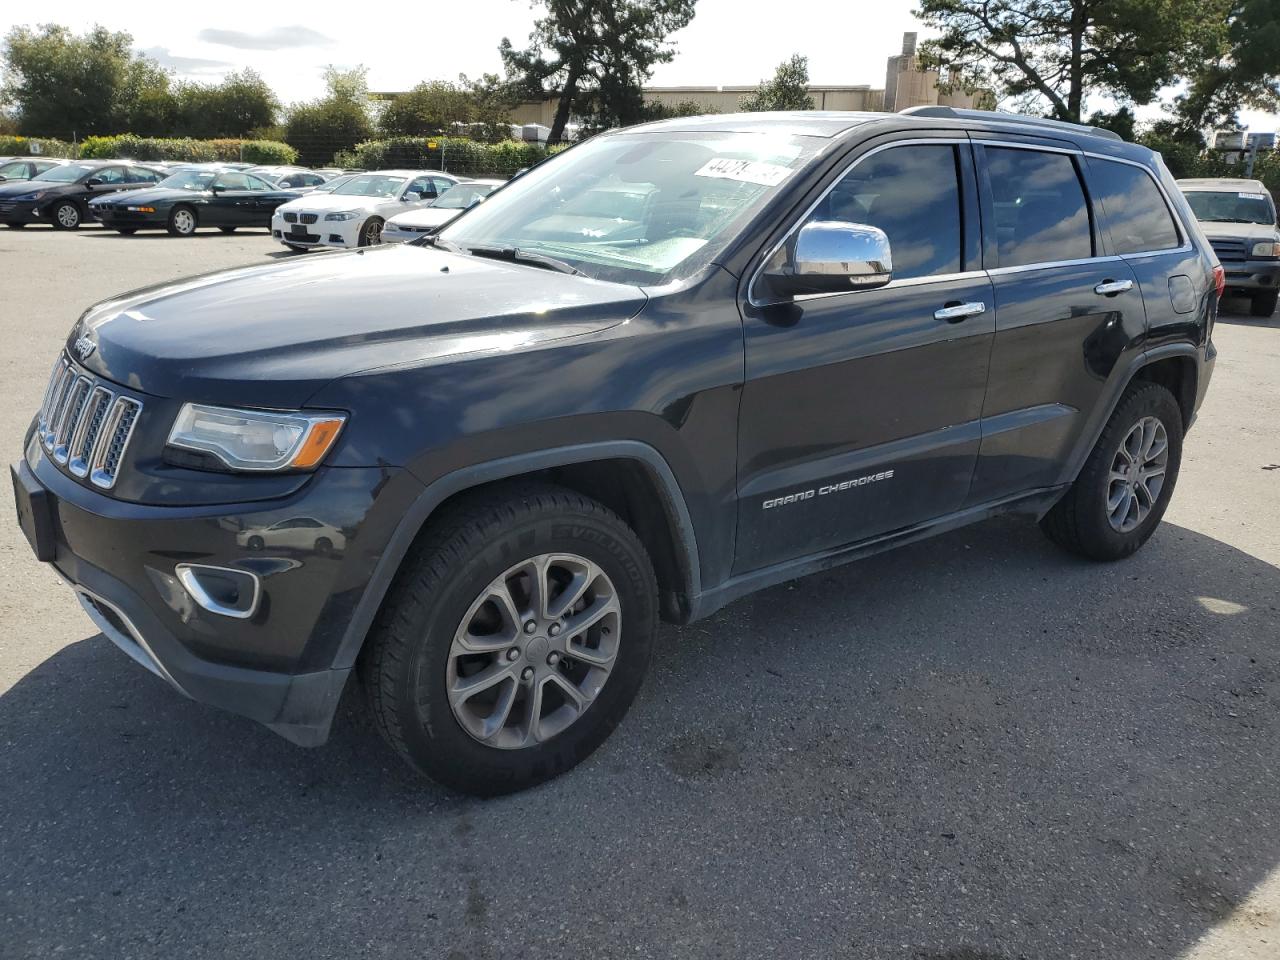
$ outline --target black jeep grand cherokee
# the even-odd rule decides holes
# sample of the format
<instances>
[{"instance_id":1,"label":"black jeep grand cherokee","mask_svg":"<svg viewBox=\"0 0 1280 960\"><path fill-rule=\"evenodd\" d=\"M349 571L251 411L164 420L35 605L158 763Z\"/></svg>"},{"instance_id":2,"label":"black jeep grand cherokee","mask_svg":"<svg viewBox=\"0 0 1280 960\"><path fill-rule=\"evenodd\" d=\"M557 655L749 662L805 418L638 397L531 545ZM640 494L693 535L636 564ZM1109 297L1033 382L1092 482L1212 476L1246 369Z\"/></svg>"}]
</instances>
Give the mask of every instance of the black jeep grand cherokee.
<instances>
[{"instance_id":1,"label":"black jeep grand cherokee","mask_svg":"<svg viewBox=\"0 0 1280 960\"><path fill-rule=\"evenodd\" d=\"M322 743L349 675L358 672L378 727L409 764L459 790L493 794L534 784L579 763L618 725L646 673L658 617L688 623L751 591L1003 512L1035 516L1053 540L1085 556L1110 561L1138 550L1159 522L1176 484L1183 438L1209 383L1215 352L1210 338L1223 277L1184 200L1156 155L1098 130L932 107L905 115L815 113L705 117L662 122L599 136L540 165L426 241L220 273L123 296L88 310L71 333L13 475L21 523L37 553L65 576L102 632L185 695L249 716L302 745Z\"/></svg>"}]
</instances>

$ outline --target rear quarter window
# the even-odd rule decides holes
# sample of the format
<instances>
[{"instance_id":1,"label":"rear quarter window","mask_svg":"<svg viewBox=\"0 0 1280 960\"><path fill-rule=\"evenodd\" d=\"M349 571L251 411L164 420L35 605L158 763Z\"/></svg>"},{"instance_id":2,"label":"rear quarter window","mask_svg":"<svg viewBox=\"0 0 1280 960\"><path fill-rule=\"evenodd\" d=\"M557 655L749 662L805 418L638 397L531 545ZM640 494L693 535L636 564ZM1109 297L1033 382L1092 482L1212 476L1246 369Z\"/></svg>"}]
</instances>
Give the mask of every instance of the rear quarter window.
<instances>
[{"instance_id":1,"label":"rear quarter window","mask_svg":"<svg viewBox=\"0 0 1280 960\"><path fill-rule=\"evenodd\" d=\"M1181 235L1165 200L1151 176L1141 167L1115 161L1089 158L1089 177L1091 189L1104 211L1114 252L1120 255L1177 248L1181 242Z\"/></svg>"}]
</instances>

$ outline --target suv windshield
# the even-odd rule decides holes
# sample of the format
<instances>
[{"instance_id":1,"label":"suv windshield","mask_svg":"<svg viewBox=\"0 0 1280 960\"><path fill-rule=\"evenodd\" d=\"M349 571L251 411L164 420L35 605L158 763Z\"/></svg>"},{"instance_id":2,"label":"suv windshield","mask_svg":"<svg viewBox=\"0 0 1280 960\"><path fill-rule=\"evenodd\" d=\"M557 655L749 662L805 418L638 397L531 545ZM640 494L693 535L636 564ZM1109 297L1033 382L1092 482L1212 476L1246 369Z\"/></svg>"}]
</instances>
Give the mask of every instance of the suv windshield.
<instances>
[{"instance_id":1,"label":"suv windshield","mask_svg":"<svg viewBox=\"0 0 1280 960\"><path fill-rule=\"evenodd\" d=\"M511 248L552 257L595 279L650 284L686 276L712 260L788 177L807 163L828 141L809 136L690 132L611 134L594 138L534 168L442 232L439 237L465 249L471 246Z\"/></svg>"},{"instance_id":2,"label":"suv windshield","mask_svg":"<svg viewBox=\"0 0 1280 960\"><path fill-rule=\"evenodd\" d=\"M344 195L394 198L407 180L405 176L365 175L357 175L351 177L330 192L336 195Z\"/></svg>"},{"instance_id":3,"label":"suv windshield","mask_svg":"<svg viewBox=\"0 0 1280 960\"><path fill-rule=\"evenodd\" d=\"M1251 223L1270 225L1276 222L1275 210L1269 197L1262 193L1238 192L1187 191L1185 196L1196 218L1201 221Z\"/></svg>"},{"instance_id":4,"label":"suv windshield","mask_svg":"<svg viewBox=\"0 0 1280 960\"><path fill-rule=\"evenodd\" d=\"M37 175L33 180L60 182L72 182L98 168L94 166L79 164L57 165Z\"/></svg>"}]
</instances>

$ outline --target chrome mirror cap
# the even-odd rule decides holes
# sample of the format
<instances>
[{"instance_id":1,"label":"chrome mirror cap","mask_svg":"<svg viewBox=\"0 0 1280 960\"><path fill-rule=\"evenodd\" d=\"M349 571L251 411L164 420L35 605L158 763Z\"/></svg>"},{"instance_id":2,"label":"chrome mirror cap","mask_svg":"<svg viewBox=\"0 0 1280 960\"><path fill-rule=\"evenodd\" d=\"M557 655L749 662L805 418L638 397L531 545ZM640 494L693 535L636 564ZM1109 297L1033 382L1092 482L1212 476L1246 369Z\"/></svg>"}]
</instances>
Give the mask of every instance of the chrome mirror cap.
<instances>
[{"instance_id":1,"label":"chrome mirror cap","mask_svg":"<svg viewBox=\"0 0 1280 960\"><path fill-rule=\"evenodd\" d=\"M776 253L765 273L773 292L790 296L816 293L839 292L883 286L892 279L892 262L889 238L877 227L840 221L814 221L804 225L787 244Z\"/></svg>"}]
</instances>

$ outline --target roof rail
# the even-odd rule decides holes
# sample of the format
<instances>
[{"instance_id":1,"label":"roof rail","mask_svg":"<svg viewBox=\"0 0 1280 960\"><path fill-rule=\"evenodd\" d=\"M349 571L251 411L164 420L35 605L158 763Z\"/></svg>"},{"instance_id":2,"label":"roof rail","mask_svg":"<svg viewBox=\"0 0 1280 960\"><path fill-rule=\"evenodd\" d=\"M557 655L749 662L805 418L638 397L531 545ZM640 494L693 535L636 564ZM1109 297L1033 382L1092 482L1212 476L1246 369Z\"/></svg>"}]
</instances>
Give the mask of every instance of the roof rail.
<instances>
[{"instance_id":1,"label":"roof rail","mask_svg":"<svg viewBox=\"0 0 1280 960\"><path fill-rule=\"evenodd\" d=\"M1033 126L1039 126L1078 133L1083 133L1119 141L1124 141L1118 133L1104 128L1051 119L972 109L962 109L945 106L922 105L903 109L901 113L916 116L994 121Z\"/></svg>"}]
</instances>

